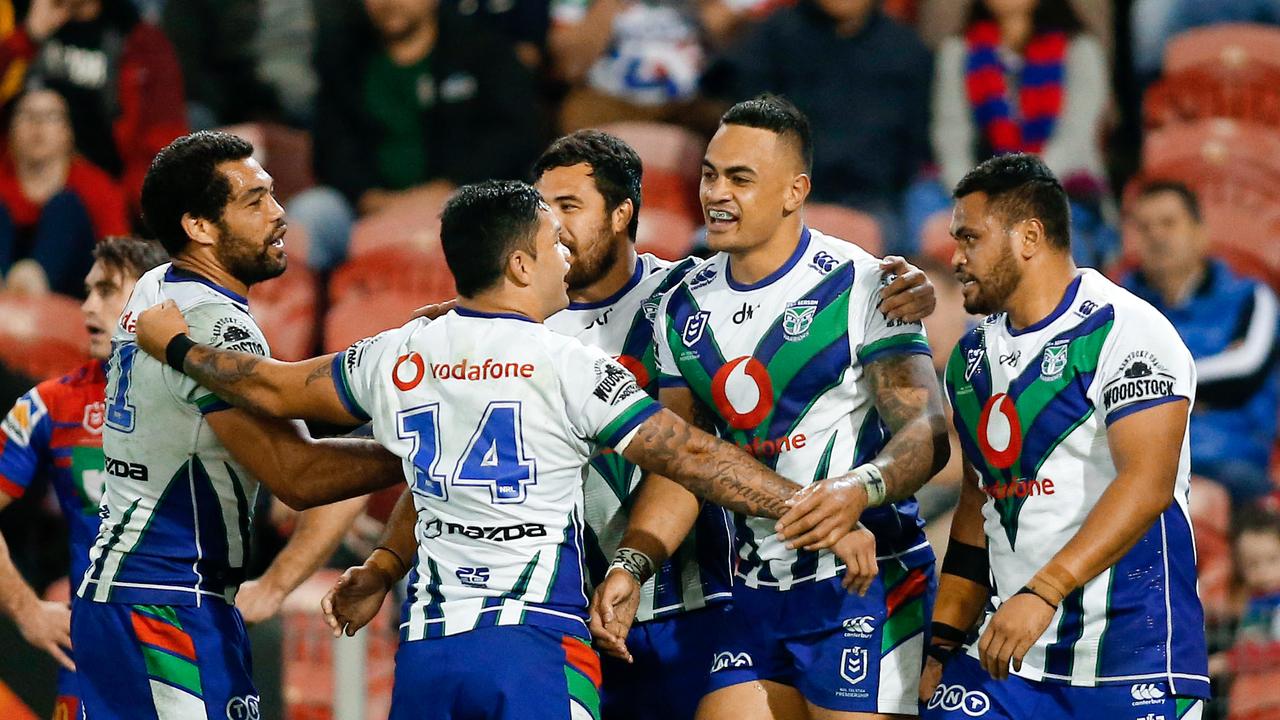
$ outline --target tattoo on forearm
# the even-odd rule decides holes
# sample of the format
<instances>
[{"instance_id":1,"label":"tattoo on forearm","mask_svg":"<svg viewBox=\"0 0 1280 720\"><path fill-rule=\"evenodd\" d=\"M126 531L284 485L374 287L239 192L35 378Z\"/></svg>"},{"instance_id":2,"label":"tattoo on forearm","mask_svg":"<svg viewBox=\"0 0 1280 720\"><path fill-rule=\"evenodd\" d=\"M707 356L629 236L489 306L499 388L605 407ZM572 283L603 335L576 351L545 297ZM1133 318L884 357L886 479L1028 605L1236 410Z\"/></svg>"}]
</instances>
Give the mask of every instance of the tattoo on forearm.
<instances>
[{"instance_id":1,"label":"tattoo on forearm","mask_svg":"<svg viewBox=\"0 0 1280 720\"><path fill-rule=\"evenodd\" d=\"M327 360L319 363L315 369L305 378L304 385L310 385L315 382L326 379L331 380L333 376L333 363Z\"/></svg>"},{"instance_id":2,"label":"tattoo on forearm","mask_svg":"<svg viewBox=\"0 0 1280 720\"><path fill-rule=\"evenodd\" d=\"M639 428L626 453L645 469L660 473L681 484L693 493L734 511L753 516L776 518L787 512L786 502L799 487L760 464L739 448L720 441L685 422L669 411L663 411L646 420Z\"/></svg>"},{"instance_id":3,"label":"tattoo on forearm","mask_svg":"<svg viewBox=\"0 0 1280 720\"><path fill-rule=\"evenodd\" d=\"M866 375L872 389L878 413L892 432L892 436L875 461L882 471L888 498L892 502L910 496L946 465L950 452L940 393L931 362L924 355L900 355L873 362L867 366Z\"/></svg>"},{"instance_id":4,"label":"tattoo on forearm","mask_svg":"<svg viewBox=\"0 0 1280 720\"><path fill-rule=\"evenodd\" d=\"M197 345L187 354L184 364L184 369L187 375L225 400L239 406L251 406L252 404L247 394L247 382L252 380L259 365L264 358L253 354L236 351L216 349L205 345Z\"/></svg>"}]
</instances>

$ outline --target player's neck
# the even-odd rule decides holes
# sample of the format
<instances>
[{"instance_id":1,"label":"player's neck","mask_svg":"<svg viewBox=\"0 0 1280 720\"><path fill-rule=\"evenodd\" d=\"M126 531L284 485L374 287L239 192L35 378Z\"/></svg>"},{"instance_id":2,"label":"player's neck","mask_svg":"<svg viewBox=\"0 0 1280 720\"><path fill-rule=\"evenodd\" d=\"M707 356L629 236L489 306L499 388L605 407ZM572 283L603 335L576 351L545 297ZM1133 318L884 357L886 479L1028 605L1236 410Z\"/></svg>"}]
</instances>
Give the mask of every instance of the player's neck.
<instances>
[{"instance_id":1,"label":"player's neck","mask_svg":"<svg viewBox=\"0 0 1280 720\"><path fill-rule=\"evenodd\" d=\"M749 249L728 251L730 258L728 271L734 282L745 285L752 285L761 281L783 267L795 252L802 236L803 229L800 213L795 213L789 218L785 219L768 241Z\"/></svg>"},{"instance_id":2,"label":"player's neck","mask_svg":"<svg viewBox=\"0 0 1280 720\"><path fill-rule=\"evenodd\" d=\"M540 323L546 319L541 313L529 309L529 303L500 291L492 291L469 297L458 296L457 306L462 309L477 313L489 315L518 315Z\"/></svg>"},{"instance_id":3,"label":"player's neck","mask_svg":"<svg viewBox=\"0 0 1280 720\"><path fill-rule=\"evenodd\" d=\"M1072 282L1078 274L1078 270L1070 256L1064 254L1061 259L1055 258L1047 261L1046 266L1036 271L1027 271L1009 301L1007 311L1010 326L1016 330L1024 329L1045 319L1058 307Z\"/></svg>"},{"instance_id":4,"label":"player's neck","mask_svg":"<svg viewBox=\"0 0 1280 720\"><path fill-rule=\"evenodd\" d=\"M248 296L248 286L233 276L206 251L198 250L194 252L185 252L175 256L172 260L173 267L202 277L218 285L244 297Z\"/></svg>"},{"instance_id":5,"label":"player's neck","mask_svg":"<svg viewBox=\"0 0 1280 720\"><path fill-rule=\"evenodd\" d=\"M593 303L602 301L612 297L622 290L631 280L634 275L638 257L633 244L628 239L624 250L618 254L617 259L613 264L598 280L583 288L571 288L568 294L570 301L576 303Z\"/></svg>"},{"instance_id":6,"label":"player's neck","mask_svg":"<svg viewBox=\"0 0 1280 720\"><path fill-rule=\"evenodd\" d=\"M1162 273L1151 273L1146 276L1147 282L1157 291L1167 307L1178 307L1184 304L1202 284L1208 268L1207 261L1198 261L1194 266L1178 271Z\"/></svg>"}]
</instances>

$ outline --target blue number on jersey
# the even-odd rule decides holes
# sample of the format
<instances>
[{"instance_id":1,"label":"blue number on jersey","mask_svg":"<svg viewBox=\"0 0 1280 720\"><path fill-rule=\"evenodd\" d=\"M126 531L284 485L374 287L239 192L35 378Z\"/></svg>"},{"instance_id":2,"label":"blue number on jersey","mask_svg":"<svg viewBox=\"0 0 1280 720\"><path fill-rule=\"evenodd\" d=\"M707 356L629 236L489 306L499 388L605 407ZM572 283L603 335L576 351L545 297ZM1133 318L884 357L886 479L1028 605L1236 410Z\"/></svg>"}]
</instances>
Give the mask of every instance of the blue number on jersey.
<instances>
[{"instance_id":1,"label":"blue number on jersey","mask_svg":"<svg viewBox=\"0 0 1280 720\"><path fill-rule=\"evenodd\" d=\"M118 363L118 371L115 377L115 392L110 396L107 408L105 421L107 425L120 432L130 433L134 430L135 407L128 403L128 394L131 383L131 373L138 346L134 343L127 343L120 346L112 356L112 360Z\"/></svg>"},{"instance_id":2,"label":"blue number on jersey","mask_svg":"<svg viewBox=\"0 0 1280 720\"><path fill-rule=\"evenodd\" d=\"M415 478L412 488L414 492L430 497L447 499L446 477L436 471L440 449L438 410L440 403L432 403L424 406L402 411L397 414L398 435L400 439L412 439L413 448L410 456L414 466Z\"/></svg>"},{"instance_id":3,"label":"blue number on jersey","mask_svg":"<svg viewBox=\"0 0 1280 720\"><path fill-rule=\"evenodd\" d=\"M521 406L519 402L505 401L492 401L486 409L478 428L456 468L454 484L461 486L486 486L490 488L492 502L496 504L521 503L526 499L526 486L536 482L536 470L534 460L525 456L522 439Z\"/></svg>"}]
</instances>

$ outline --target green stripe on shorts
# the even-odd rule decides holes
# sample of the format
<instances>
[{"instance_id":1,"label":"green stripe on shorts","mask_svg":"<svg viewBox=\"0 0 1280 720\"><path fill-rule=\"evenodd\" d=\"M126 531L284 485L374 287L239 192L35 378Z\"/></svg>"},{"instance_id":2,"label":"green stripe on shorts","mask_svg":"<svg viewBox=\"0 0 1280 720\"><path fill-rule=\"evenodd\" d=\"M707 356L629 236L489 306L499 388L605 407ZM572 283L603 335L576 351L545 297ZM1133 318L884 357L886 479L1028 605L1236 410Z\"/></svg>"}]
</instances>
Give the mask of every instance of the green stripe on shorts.
<instances>
[{"instance_id":1,"label":"green stripe on shorts","mask_svg":"<svg viewBox=\"0 0 1280 720\"><path fill-rule=\"evenodd\" d=\"M183 629L174 607L163 605L133 605L132 609L138 612L163 621L179 629Z\"/></svg>"},{"instance_id":2,"label":"green stripe on shorts","mask_svg":"<svg viewBox=\"0 0 1280 720\"><path fill-rule=\"evenodd\" d=\"M599 691L591 681L575 669L566 665L564 671L571 700L575 701L589 712L594 720L600 720L600 704Z\"/></svg>"},{"instance_id":3,"label":"green stripe on shorts","mask_svg":"<svg viewBox=\"0 0 1280 720\"><path fill-rule=\"evenodd\" d=\"M183 689L197 696L202 696L202 687L199 670L197 665L185 659L144 645L141 649L148 674L162 681Z\"/></svg>"}]
</instances>

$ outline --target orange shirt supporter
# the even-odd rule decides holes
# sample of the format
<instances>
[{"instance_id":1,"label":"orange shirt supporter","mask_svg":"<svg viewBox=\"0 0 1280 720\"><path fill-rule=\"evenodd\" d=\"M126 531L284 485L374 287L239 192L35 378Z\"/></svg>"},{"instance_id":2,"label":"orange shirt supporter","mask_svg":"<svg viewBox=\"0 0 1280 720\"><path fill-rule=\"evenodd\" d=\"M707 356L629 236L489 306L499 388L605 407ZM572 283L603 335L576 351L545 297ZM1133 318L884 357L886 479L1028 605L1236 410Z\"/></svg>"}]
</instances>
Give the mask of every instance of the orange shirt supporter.
<instances>
[{"instance_id":1,"label":"orange shirt supporter","mask_svg":"<svg viewBox=\"0 0 1280 720\"><path fill-rule=\"evenodd\" d=\"M100 240L107 236L127 234L130 230L124 194L118 184L106 173L78 155L71 162L65 189L72 191L83 203L92 221L95 239ZM20 229L31 228L36 224L43 206L29 199L23 192L16 176L12 160L7 158L0 165L0 200L7 210L15 226Z\"/></svg>"}]
</instances>

